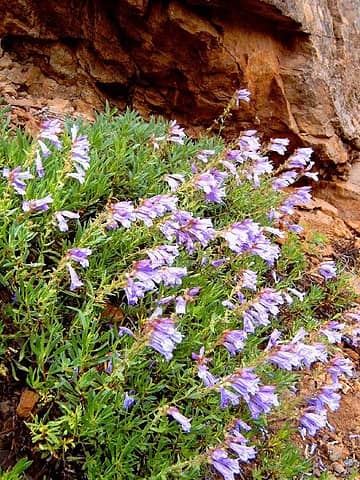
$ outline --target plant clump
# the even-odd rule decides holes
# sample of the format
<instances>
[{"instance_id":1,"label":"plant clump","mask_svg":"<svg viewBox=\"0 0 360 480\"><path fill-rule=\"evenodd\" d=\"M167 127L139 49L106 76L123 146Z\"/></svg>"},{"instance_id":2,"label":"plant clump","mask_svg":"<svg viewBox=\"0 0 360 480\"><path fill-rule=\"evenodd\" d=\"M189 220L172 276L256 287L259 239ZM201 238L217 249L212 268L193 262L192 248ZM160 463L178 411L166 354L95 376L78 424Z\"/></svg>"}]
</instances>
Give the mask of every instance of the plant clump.
<instances>
[{"instance_id":1,"label":"plant clump","mask_svg":"<svg viewBox=\"0 0 360 480\"><path fill-rule=\"evenodd\" d=\"M121 115L109 110L92 125L48 119L35 139L10 129L3 111L1 131L0 228L0 288L8 294L1 306L2 339L0 346L3 377L20 377L41 397L26 424L35 449L46 459L61 459L66 466L79 461L85 479L205 479L217 474L225 480L234 480L243 472L254 478L272 455L280 466L275 478L296 478L311 467L288 442L265 448L278 433L279 418L287 417L281 428L310 440L322 429L329 428L327 414L340 406L343 378L352 376L353 366L338 347L344 337L352 345L359 344L359 312L332 259L319 260L318 265L310 264L303 247L305 237L296 219L296 208L311 200L310 186L293 186L301 178L316 180L310 148L297 148L276 170L271 156L285 155L290 141L280 138L263 145L255 130L244 131L232 145L226 145L218 138L189 139L178 123L152 119L147 124L131 111ZM323 379L312 392L297 394L297 383L309 373ZM330 320L320 316L314 306L329 303L335 304ZM244 89L235 94L232 107L250 96Z\"/></svg>"}]
</instances>

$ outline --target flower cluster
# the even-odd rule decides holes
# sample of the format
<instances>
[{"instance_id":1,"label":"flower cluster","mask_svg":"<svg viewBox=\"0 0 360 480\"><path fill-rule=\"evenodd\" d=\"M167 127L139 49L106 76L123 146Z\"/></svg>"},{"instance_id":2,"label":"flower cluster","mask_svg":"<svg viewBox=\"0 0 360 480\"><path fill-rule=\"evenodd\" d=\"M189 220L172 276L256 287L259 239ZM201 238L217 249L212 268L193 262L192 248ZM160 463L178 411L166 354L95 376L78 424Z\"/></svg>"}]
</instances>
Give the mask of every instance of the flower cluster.
<instances>
[{"instance_id":1,"label":"flower cluster","mask_svg":"<svg viewBox=\"0 0 360 480\"><path fill-rule=\"evenodd\" d=\"M177 206L177 198L171 195L165 195L158 195L142 200L136 209L132 202L127 201L123 201L113 204L108 207L108 215L107 228L110 230L116 229L121 225L125 228L130 228L132 223L138 220L142 221L147 227L153 226L153 219L163 216L167 212L172 212L176 210Z\"/></svg>"},{"instance_id":2,"label":"flower cluster","mask_svg":"<svg viewBox=\"0 0 360 480\"><path fill-rule=\"evenodd\" d=\"M231 250L238 254L244 254L246 253L260 256L263 259L270 265L273 265L275 261L280 255L280 250L278 246L271 243L269 239L263 234L263 228L257 223L252 220L248 219L241 222L234 223L224 230L220 235L226 240L228 245Z\"/></svg>"},{"instance_id":3,"label":"flower cluster","mask_svg":"<svg viewBox=\"0 0 360 480\"><path fill-rule=\"evenodd\" d=\"M149 332L149 339L147 344L164 356L167 361L171 360L173 356L173 351L178 343L179 344L182 340L182 335L176 328L174 319L170 318L156 318L148 320L145 326L145 330Z\"/></svg>"},{"instance_id":4,"label":"flower cluster","mask_svg":"<svg viewBox=\"0 0 360 480\"><path fill-rule=\"evenodd\" d=\"M265 288L259 292L257 300L252 303L250 307L246 309L243 315L243 328L245 332L253 333L256 327L270 325L270 316L277 316L280 310L279 306L285 303L282 293L270 288Z\"/></svg>"},{"instance_id":5,"label":"flower cluster","mask_svg":"<svg viewBox=\"0 0 360 480\"><path fill-rule=\"evenodd\" d=\"M209 202L221 203L223 198L226 196L225 190L223 186L223 182L228 176L226 172L222 172L216 169L217 168L213 168L208 171L201 174L199 174L195 177L194 184L197 188L203 190L205 194L205 199Z\"/></svg>"},{"instance_id":6,"label":"flower cluster","mask_svg":"<svg viewBox=\"0 0 360 480\"><path fill-rule=\"evenodd\" d=\"M210 241L215 237L215 231L213 227L211 219L203 219L194 217L190 212L184 211L176 211L169 220L165 222L160 226L160 230L169 241L175 239L176 243L180 245L184 245L188 252L191 253L195 250L195 246L198 242L201 246L206 247Z\"/></svg>"},{"instance_id":7,"label":"flower cluster","mask_svg":"<svg viewBox=\"0 0 360 480\"><path fill-rule=\"evenodd\" d=\"M90 147L88 139L86 135L78 135L79 131L79 127L76 125L71 126L71 138L72 142L71 151L71 158L73 162L76 172L68 173L67 176L74 178L83 184L85 180L85 174L88 169L90 165L89 148Z\"/></svg>"}]
</instances>

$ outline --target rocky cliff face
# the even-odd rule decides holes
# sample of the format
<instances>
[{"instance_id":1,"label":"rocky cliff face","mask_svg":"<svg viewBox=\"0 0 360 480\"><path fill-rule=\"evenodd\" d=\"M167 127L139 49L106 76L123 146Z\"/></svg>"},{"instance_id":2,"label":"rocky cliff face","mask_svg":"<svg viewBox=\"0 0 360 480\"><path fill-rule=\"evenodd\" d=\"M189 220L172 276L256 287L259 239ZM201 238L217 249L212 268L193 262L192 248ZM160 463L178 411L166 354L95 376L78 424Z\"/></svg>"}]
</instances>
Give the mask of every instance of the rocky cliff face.
<instances>
[{"instance_id":1,"label":"rocky cliff face","mask_svg":"<svg viewBox=\"0 0 360 480\"><path fill-rule=\"evenodd\" d=\"M347 166L355 160L360 148L359 80L360 76L360 0L119 0L46 0L0 0L0 35L1 39L0 78L0 95L20 105L29 93L37 102L56 103L82 112L88 104L100 109L106 98L123 108L128 105L146 115L154 113L177 118L181 123L195 128L207 126L220 114L235 90L241 86L251 91L253 101L234 114L232 119L234 131L254 125L270 136L288 135L297 144L314 146L318 161L329 171L336 165L338 173L346 172Z\"/></svg>"}]
</instances>

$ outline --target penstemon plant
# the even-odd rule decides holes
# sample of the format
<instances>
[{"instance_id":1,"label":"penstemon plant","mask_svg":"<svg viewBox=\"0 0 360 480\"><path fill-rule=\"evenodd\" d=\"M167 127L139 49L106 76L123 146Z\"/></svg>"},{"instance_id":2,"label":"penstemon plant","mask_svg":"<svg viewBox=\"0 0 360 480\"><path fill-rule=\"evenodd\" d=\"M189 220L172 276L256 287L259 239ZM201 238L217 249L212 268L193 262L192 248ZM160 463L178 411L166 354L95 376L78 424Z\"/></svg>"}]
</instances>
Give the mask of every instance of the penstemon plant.
<instances>
[{"instance_id":1,"label":"penstemon plant","mask_svg":"<svg viewBox=\"0 0 360 480\"><path fill-rule=\"evenodd\" d=\"M328 425L327 412L339 408L343 378L352 375L352 366L336 346L345 338L354 345L359 341L359 313L331 258L309 267L303 246L302 228L296 221L296 208L311 200L310 186L294 187L296 181L307 176L316 181L310 148L298 148L276 170L270 157L285 154L290 141L276 138L263 146L255 130L244 131L230 148L218 138L189 139L176 122L143 121L132 111L121 115L109 110L92 125L50 119L43 123L38 138L30 139L5 125L0 147L2 167L0 186L1 287L10 295L1 308L3 362L15 376L25 372L27 385L41 396L28 426L35 449L49 458L61 458L65 465L81 464L73 478L104 479L193 479L218 478L232 480L245 473L259 479L265 456L284 459L273 474L280 478L297 478L311 467L288 442L270 449L268 440L282 430L297 431L306 440ZM321 371L324 380L314 392L297 392L296 385L303 376ZM317 315L314 306L324 301L336 304L330 320ZM242 90L235 95L230 108L249 100L249 92Z\"/></svg>"}]
</instances>

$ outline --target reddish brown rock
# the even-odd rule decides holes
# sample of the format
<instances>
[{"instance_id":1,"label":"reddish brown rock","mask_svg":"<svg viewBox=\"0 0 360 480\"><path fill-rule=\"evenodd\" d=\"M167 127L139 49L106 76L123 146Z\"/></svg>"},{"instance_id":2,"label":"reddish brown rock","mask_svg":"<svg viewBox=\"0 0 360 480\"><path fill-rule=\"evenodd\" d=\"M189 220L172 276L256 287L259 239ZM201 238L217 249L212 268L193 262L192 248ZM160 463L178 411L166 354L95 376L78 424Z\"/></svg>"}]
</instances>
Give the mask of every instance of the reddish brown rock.
<instances>
[{"instance_id":1,"label":"reddish brown rock","mask_svg":"<svg viewBox=\"0 0 360 480\"><path fill-rule=\"evenodd\" d=\"M11 104L11 98L26 93L45 101L49 99L69 99L76 113L76 100L100 110L106 98L123 108L128 105L147 115L155 113L176 117L182 123L197 128L208 126L220 114L235 90L241 86L249 88L253 94L253 101L236 112L232 118L233 132L255 125L269 136L288 135L295 145L314 145L316 157L328 172L335 164L338 172L346 174L349 165L358 155L360 143L358 100L359 96L360 56L359 50L360 6L358 0L246 0L229 2L225 0L168 0L120 0L116 2L97 0L83 2L26 0L0 0L0 37L4 54L0 60L0 91Z\"/></svg>"}]
</instances>

